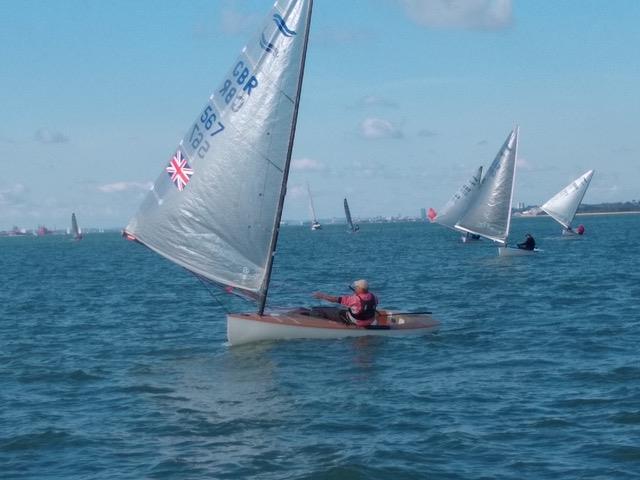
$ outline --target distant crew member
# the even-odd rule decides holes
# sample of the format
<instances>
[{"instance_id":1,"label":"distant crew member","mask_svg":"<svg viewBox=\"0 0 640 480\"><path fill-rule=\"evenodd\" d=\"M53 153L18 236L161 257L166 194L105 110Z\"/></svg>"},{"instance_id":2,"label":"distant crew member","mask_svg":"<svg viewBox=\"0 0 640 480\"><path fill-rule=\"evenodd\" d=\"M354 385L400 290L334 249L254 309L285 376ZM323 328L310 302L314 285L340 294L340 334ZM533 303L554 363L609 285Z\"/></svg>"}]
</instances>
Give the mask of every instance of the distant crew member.
<instances>
[{"instance_id":1,"label":"distant crew member","mask_svg":"<svg viewBox=\"0 0 640 480\"><path fill-rule=\"evenodd\" d=\"M339 304L348 308L346 310L334 309L338 312L337 319L361 327L366 327L370 325L375 321L376 309L378 303L378 299L374 294L369 292L368 281L361 279L353 283L353 295L333 296L320 292L315 292L313 295L315 298ZM336 316L330 314L329 309L313 309L317 311L322 310L326 318L336 320Z\"/></svg>"},{"instance_id":2,"label":"distant crew member","mask_svg":"<svg viewBox=\"0 0 640 480\"><path fill-rule=\"evenodd\" d=\"M580 224L577 228L576 231L578 234L579 235L583 235L585 233L585 229L584 225Z\"/></svg>"},{"instance_id":3,"label":"distant crew member","mask_svg":"<svg viewBox=\"0 0 640 480\"><path fill-rule=\"evenodd\" d=\"M525 241L516 245L520 249L533 251L535 248L535 244L536 246L535 240L531 234L527 233L525 237Z\"/></svg>"}]
</instances>

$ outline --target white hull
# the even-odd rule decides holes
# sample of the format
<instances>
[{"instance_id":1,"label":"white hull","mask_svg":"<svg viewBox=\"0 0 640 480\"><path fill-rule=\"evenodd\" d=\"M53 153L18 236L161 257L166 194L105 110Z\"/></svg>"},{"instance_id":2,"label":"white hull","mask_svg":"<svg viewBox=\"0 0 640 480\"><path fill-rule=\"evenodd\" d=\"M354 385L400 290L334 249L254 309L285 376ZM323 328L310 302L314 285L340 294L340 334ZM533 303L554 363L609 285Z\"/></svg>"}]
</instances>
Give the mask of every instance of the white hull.
<instances>
[{"instance_id":1,"label":"white hull","mask_svg":"<svg viewBox=\"0 0 640 480\"><path fill-rule=\"evenodd\" d=\"M562 231L562 236L571 237L573 238L583 236L574 230L570 230L564 229Z\"/></svg>"},{"instance_id":2,"label":"white hull","mask_svg":"<svg viewBox=\"0 0 640 480\"><path fill-rule=\"evenodd\" d=\"M525 256L535 255L540 250L536 249L532 250L527 250L511 247L498 247L498 255L501 257Z\"/></svg>"},{"instance_id":3,"label":"white hull","mask_svg":"<svg viewBox=\"0 0 640 480\"><path fill-rule=\"evenodd\" d=\"M396 337L403 336L422 336L436 332L439 328L440 323L429 315L407 315L403 314L389 315L390 321L387 329L369 329L346 325L328 320L301 315L295 312L283 312L260 316L256 314L228 314L227 319L227 335L229 343L234 346L264 341L302 339L335 339L355 337L374 336Z\"/></svg>"},{"instance_id":4,"label":"white hull","mask_svg":"<svg viewBox=\"0 0 640 480\"><path fill-rule=\"evenodd\" d=\"M312 231L314 231L322 229L322 228L321 224L317 223L314 223L311 228Z\"/></svg>"}]
</instances>

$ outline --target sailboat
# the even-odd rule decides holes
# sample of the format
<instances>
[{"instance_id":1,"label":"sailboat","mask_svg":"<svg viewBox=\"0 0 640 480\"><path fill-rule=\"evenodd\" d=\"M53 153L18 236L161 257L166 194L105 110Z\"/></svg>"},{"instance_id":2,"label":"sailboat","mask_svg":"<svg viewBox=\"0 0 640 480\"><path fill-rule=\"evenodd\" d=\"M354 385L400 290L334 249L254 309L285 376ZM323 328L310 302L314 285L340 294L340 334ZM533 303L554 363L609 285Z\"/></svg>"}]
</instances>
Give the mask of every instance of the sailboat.
<instances>
[{"instance_id":1,"label":"sailboat","mask_svg":"<svg viewBox=\"0 0 640 480\"><path fill-rule=\"evenodd\" d=\"M313 197L308 183L307 184L307 188L309 201L309 205L312 221L311 226L311 230L313 231L322 229L322 226L317 219L316 213L313 201Z\"/></svg>"},{"instance_id":2,"label":"sailboat","mask_svg":"<svg viewBox=\"0 0 640 480\"><path fill-rule=\"evenodd\" d=\"M472 177L464 184L459 189L444 206L439 214L432 209L429 209L435 213L430 216L432 222L442 225L455 231L463 233L462 242L467 242L480 239L480 237L460 229L456 224L466 212L474 200L481 184L483 166L480 166Z\"/></svg>"},{"instance_id":3,"label":"sailboat","mask_svg":"<svg viewBox=\"0 0 640 480\"><path fill-rule=\"evenodd\" d=\"M344 200L344 208L346 220L347 221L348 231L351 233L355 233L359 231L359 225L353 223L350 210L347 199L345 197Z\"/></svg>"},{"instance_id":4,"label":"sailboat","mask_svg":"<svg viewBox=\"0 0 640 480\"><path fill-rule=\"evenodd\" d=\"M204 281L257 303L256 313L231 313L227 315L227 336L231 345L275 339L308 338L328 339L371 335L390 336L422 335L435 331L439 324L430 314L378 311L376 326L363 328L331 321L319 316L314 309L275 310L266 312L266 307L295 135L312 11L312 0L277 0L255 37L245 46L229 72L198 114L134 216L123 231L124 237L138 242L186 269Z\"/></svg>"},{"instance_id":5,"label":"sailboat","mask_svg":"<svg viewBox=\"0 0 640 480\"><path fill-rule=\"evenodd\" d=\"M73 235L73 239L77 241L82 240L83 236L81 231L78 225L75 213L72 213L71 220L71 227L70 234Z\"/></svg>"},{"instance_id":6,"label":"sailboat","mask_svg":"<svg viewBox=\"0 0 640 480\"><path fill-rule=\"evenodd\" d=\"M562 235L574 235L578 234L582 235L583 229L577 232L572 229L572 224L578 208L581 203L588 188L595 170L590 170L568 185L548 201L540 208L563 226Z\"/></svg>"},{"instance_id":7,"label":"sailboat","mask_svg":"<svg viewBox=\"0 0 640 480\"><path fill-rule=\"evenodd\" d=\"M455 225L460 230L489 239L499 244L498 252L500 256L511 256L532 255L534 251L515 248L508 246L512 209L513 193L516 171L517 150L519 130L517 126L509 135L494 160L481 183L472 203Z\"/></svg>"}]
</instances>

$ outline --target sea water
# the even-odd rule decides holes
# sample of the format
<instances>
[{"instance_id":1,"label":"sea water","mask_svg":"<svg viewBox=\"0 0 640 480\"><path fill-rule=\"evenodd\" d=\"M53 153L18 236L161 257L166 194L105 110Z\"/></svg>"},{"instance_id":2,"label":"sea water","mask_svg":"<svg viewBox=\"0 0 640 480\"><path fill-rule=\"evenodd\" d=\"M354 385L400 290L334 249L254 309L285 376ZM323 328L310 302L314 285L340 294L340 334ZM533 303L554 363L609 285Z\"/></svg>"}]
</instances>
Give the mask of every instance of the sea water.
<instances>
[{"instance_id":1,"label":"sea water","mask_svg":"<svg viewBox=\"0 0 640 480\"><path fill-rule=\"evenodd\" d=\"M513 239L531 231L544 251L534 257L498 258L495 246L485 241L463 245L456 234L438 226L420 223L362 225L359 234L348 234L344 226L330 226L315 232L303 227L282 228L270 298L271 305L313 305L312 292L345 293L351 280L367 278L384 306L400 310L430 310L443 323L439 334L423 338L390 339L364 338L329 341L294 341L233 347L225 345L225 311L254 308L234 297L204 288L193 276L137 244L124 241L116 234L88 235L79 243L64 237L0 238L0 477L4 479L241 479L409 479L414 478L623 479L640 478L640 216L580 217L586 228L585 238L562 239L559 226L548 218L514 219Z\"/></svg>"}]
</instances>

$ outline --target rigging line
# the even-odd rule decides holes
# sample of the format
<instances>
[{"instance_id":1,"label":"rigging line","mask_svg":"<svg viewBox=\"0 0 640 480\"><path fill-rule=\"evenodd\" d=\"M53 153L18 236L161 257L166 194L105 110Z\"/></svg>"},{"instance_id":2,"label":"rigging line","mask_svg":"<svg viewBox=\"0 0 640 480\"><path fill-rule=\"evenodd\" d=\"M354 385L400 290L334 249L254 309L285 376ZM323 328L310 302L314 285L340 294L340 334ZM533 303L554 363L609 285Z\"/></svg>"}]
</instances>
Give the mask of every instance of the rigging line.
<instances>
[{"instance_id":1,"label":"rigging line","mask_svg":"<svg viewBox=\"0 0 640 480\"><path fill-rule=\"evenodd\" d=\"M225 304L218 298L221 294L221 292L216 294L210 286L198 275L192 272L190 272L202 285L205 289L210 295L218 306L223 309L226 315L230 313Z\"/></svg>"}]
</instances>

